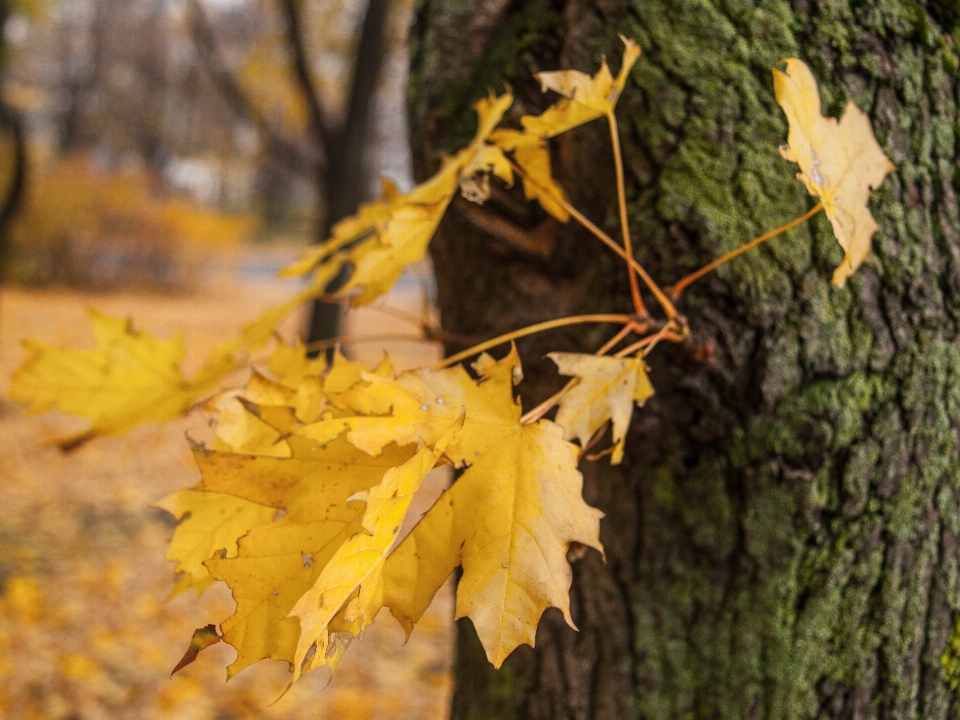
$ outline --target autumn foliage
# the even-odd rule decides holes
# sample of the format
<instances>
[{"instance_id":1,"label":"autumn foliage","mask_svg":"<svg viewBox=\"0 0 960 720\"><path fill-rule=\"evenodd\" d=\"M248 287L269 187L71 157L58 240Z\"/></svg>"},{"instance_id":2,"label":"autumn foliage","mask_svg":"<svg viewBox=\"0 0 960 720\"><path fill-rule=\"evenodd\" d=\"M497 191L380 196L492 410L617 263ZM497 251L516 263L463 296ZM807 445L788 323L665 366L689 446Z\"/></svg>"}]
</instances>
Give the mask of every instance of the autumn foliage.
<instances>
[{"instance_id":1,"label":"autumn foliage","mask_svg":"<svg viewBox=\"0 0 960 720\"><path fill-rule=\"evenodd\" d=\"M176 274L186 257L199 251L223 251L253 234L257 223L249 214L223 214L204 207L188 198L162 195L158 180L145 170L101 169L88 154L77 154L50 162L31 175L25 205L11 228L11 242L16 249L8 272L11 277L27 284L54 282L101 287L135 284L161 286L177 285L189 279Z\"/></svg>"},{"instance_id":2,"label":"autumn foliage","mask_svg":"<svg viewBox=\"0 0 960 720\"><path fill-rule=\"evenodd\" d=\"M782 155L800 166L799 178L819 202L809 213L663 289L633 258L614 108L641 51L627 39L617 76L604 63L594 76L568 70L540 75L543 88L561 96L544 114L504 119L513 102L509 93L477 102L478 127L471 144L445 161L437 174L405 195L386 183L383 197L334 227L332 238L285 272L312 278L308 290L249 324L237 340L218 349L193 379L181 374L182 346L136 333L128 323L93 314L97 346L83 351L28 344L29 357L14 378L13 397L39 410L54 408L91 418L91 429L66 445L184 413L196 403L216 421L217 442L193 449L202 480L158 504L180 519L169 552L179 574L177 590L203 589L220 580L232 588L236 611L217 625L198 629L181 666L211 644L226 641L238 651L230 675L266 657L289 662L294 679L321 666L335 666L348 646L387 607L409 634L444 581L460 566L455 612L472 620L490 661L498 667L519 644L533 644L538 621L547 607L558 607L570 625L568 550L573 542L603 551L599 541L600 512L584 502L578 464L584 457L620 463L632 414L654 391L643 359L662 342L685 342L689 325L675 305L686 287L711 268L825 210L846 256L833 277L838 286L866 259L876 226L866 206L870 193L891 169L862 113L851 104L840 122L821 116L817 86L805 64L792 58L774 71L774 88L791 127ZM430 367L396 374L388 359L370 368L336 354L331 363L309 357L306 347L278 345L265 358L256 354L271 342L270 330L295 304L323 295L330 279L349 267L349 280L330 300L366 305L387 291L405 267L422 258L443 214L457 192L477 203L488 199L491 181L511 185L520 177L526 195L560 221L575 221L624 259L634 305L621 313L560 318L494 338ZM595 118L607 120L615 153L623 238L617 243L574 207L550 171L549 139ZM595 354L551 353L551 358L569 382L556 395L524 414L520 407L523 371L512 339L580 322L611 324L618 328ZM460 470L458 478L398 543L412 498L428 472L443 464ZM226 374L253 364L247 386L216 392ZM499 359L485 352L499 346L509 350ZM656 301L657 311L648 310L643 297ZM600 446L609 425L609 447Z\"/></svg>"}]
</instances>

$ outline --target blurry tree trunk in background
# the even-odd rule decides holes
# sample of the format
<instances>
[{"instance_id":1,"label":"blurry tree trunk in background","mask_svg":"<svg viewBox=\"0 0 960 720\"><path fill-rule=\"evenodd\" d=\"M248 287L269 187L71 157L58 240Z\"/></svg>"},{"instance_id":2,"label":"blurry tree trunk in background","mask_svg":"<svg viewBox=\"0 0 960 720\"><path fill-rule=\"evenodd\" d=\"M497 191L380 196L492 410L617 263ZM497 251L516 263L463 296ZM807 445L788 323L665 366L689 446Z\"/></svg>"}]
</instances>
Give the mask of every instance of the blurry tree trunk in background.
<instances>
[{"instance_id":1,"label":"blurry tree trunk in background","mask_svg":"<svg viewBox=\"0 0 960 720\"><path fill-rule=\"evenodd\" d=\"M78 59L70 50L70 44L75 38L63 37L61 45L56 51L65 54L58 63L67 73L64 84L64 94L65 106L60 120L59 149L63 154L75 151L86 145L89 139L84 137L83 118L88 105L94 100L98 87L102 82L103 56L107 39L107 25L111 8L104 0L93 3L93 14L90 22L88 55Z\"/></svg>"},{"instance_id":2,"label":"blurry tree trunk in background","mask_svg":"<svg viewBox=\"0 0 960 720\"><path fill-rule=\"evenodd\" d=\"M829 283L842 254L823 215L696 283L680 300L694 333L686 346L660 347L649 359L656 395L635 417L623 466L584 462L586 500L607 513L600 530L608 561L591 551L573 566L572 611L578 634L552 609L541 619L536 650L522 646L497 672L488 664L469 621L459 621L453 719L763 718L960 718L960 643L951 644L960 610L960 223L956 197L958 60L953 33L960 23L957 3L905 1L713 0L531 0L432 0L421 5L412 37L411 124L417 178L437 170L441 156L468 141L475 122L470 105L490 88L509 83L517 96L516 114L538 112L548 103L532 74L567 67L594 73L605 54L616 72L622 47L616 33L637 39L644 51L619 106L634 244L640 262L666 285L762 232L802 214L813 203L776 147L786 141L786 122L773 97L770 67L784 56L804 58L820 81L825 113L838 116L849 98L869 114L880 142L900 171L887 178L870 203L880 226L871 261L841 290ZM530 323L567 314L620 311L631 305L622 264L573 223L558 229L556 249L548 260L520 253L452 212L432 245L443 326L456 335L490 337ZM616 238L616 196L606 128L599 121L563 137L555 146L555 171L577 205ZM520 342L527 377L537 389L523 400L528 408L560 385L547 350L595 351L610 331L578 329ZM539 226L543 214L509 199L482 207L527 231Z\"/></svg>"},{"instance_id":3,"label":"blurry tree trunk in background","mask_svg":"<svg viewBox=\"0 0 960 720\"><path fill-rule=\"evenodd\" d=\"M310 68L297 0L281 0L287 18L288 42L294 57L297 82L310 108L310 123L315 140L323 150L324 160L318 171L317 184L324 203L324 212L317 228L315 242L326 242L333 224L355 212L367 194L367 188L363 175L364 150L369 138L370 106L385 53L383 36L389 0L369 0L356 50L352 78L348 95L346 116L338 127L330 128ZM309 342L337 337L339 325L339 306L317 301L313 306L307 336Z\"/></svg>"},{"instance_id":4,"label":"blurry tree trunk in background","mask_svg":"<svg viewBox=\"0 0 960 720\"><path fill-rule=\"evenodd\" d=\"M0 169L4 176L0 181L0 186L4 193L0 200L0 279L1 281L9 245L7 233L11 222L20 205L24 192L27 160L26 155L26 146L22 120L17 112L8 104L3 96L3 71L6 61L6 53L4 29L11 13L10 0L0 0L0 142L9 143L11 164Z\"/></svg>"},{"instance_id":5,"label":"blurry tree trunk in background","mask_svg":"<svg viewBox=\"0 0 960 720\"><path fill-rule=\"evenodd\" d=\"M332 227L339 220L355 212L361 202L366 199L367 187L363 173L364 150L369 138L370 107L385 54L384 32L389 4L388 0L368 0L356 51L352 77L347 95L346 114L340 125L332 126L317 85L306 39L303 2L299 0L279 0L279 7L286 22L286 43L292 59L295 82L308 109L311 147L306 161L301 157L304 153L290 140L279 135L256 110L218 53L214 36L205 12L198 0L188 0L193 38L198 54L220 91L234 111L250 120L257 126L263 141L274 156L296 170L312 172L324 210L315 229L315 242L322 243L328 238ZM309 341L333 338L338 334L339 305L315 302L306 334Z\"/></svg>"}]
</instances>

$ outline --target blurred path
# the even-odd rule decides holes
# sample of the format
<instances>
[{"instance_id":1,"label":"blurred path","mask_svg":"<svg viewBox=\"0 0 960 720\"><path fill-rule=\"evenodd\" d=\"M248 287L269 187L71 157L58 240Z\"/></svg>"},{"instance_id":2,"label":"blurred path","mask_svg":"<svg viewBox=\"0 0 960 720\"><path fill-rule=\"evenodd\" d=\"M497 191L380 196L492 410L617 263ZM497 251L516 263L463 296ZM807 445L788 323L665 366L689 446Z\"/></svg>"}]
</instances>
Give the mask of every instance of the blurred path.
<instances>
[{"instance_id":1,"label":"blurred path","mask_svg":"<svg viewBox=\"0 0 960 720\"><path fill-rule=\"evenodd\" d=\"M224 684L224 669L235 653L222 644L206 650L196 663L170 679L168 674L183 653L194 629L230 615L229 591L221 582L198 600L182 595L165 602L172 585L171 564L164 559L172 528L170 518L147 504L198 480L183 434L204 437L204 420L198 414L167 425L141 427L123 438L98 440L64 457L49 442L84 424L57 414L29 417L19 407L0 400L0 718L93 720L99 718L214 720L261 718L366 720L447 717L453 598L445 587L404 648L402 631L385 611L363 641L353 643L328 688L324 670L309 676L272 707L288 677L284 665L266 660ZM85 307L134 318L136 327L164 337L182 331L188 350L188 370L196 367L214 344L229 338L242 323L293 292L271 278L270 270L292 257L268 250L246 250L231 263L211 269L205 286L187 297L132 293L104 295L12 289L0 293L0 398L7 394L10 372L21 362L20 337L80 346L90 343ZM414 334L417 330L386 314L367 310L346 320L348 334L391 333ZM440 351L421 343L402 343L389 349L398 367L429 363ZM391 303L416 316L420 313L419 285L404 281ZM357 358L374 362L382 356L378 345L357 346ZM301 319L293 318L282 330L291 338Z\"/></svg>"}]
</instances>

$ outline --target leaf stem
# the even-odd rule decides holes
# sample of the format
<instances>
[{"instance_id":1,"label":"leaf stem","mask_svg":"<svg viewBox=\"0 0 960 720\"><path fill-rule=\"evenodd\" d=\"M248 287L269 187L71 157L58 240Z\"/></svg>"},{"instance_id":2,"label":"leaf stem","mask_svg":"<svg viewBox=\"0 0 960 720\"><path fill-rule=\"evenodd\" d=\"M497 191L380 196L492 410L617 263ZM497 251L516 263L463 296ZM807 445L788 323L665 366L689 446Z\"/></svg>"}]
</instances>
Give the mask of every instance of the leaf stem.
<instances>
[{"instance_id":1,"label":"leaf stem","mask_svg":"<svg viewBox=\"0 0 960 720\"><path fill-rule=\"evenodd\" d=\"M594 353L595 355L600 356L604 355L622 340L631 332L639 328L635 322L630 322L625 325L616 335L609 340Z\"/></svg>"},{"instance_id":2,"label":"leaf stem","mask_svg":"<svg viewBox=\"0 0 960 720\"><path fill-rule=\"evenodd\" d=\"M562 205L567 212L589 232L602 242L623 259L627 261L627 255L624 249L571 204L562 197L554 197L555 201ZM631 263L633 268L640 277L657 300L669 320L675 320L680 316L670 299L637 261L632 258ZM514 171L542 190L549 192L548 188L539 183L516 164L511 162Z\"/></svg>"},{"instance_id":3,"label":"leaf stem","mask_svg":"<svg viewBox=\"0 0 960 720\"><path fill-rule=\"evenodd\" d=\"M543 417L567 392L580 383L580 378L573 378L566 383L562 388L544 401L523 415L520 419L520 425L527 425L537 421Z\"/></svg>"},{"instance_id":4,"label":"leaf stem","mask_svg":"<svg viewBox=\"0 0 960 720\"><path fill-rule=\"evenodd\" d=\"M628 356L645 347L649 346L644 355L645 357L662 339L668 339L677 342L681 342L685 338L673 332L673 329L668 324L655 334L646 337L615 353L614 357L620 358Z\"/></svg>"},{"instance_id":5,"label":"leaf stem","mask_svg":"<svg viewBox=\"0 0 960 720\"><path fill-rule=\"evenodd\" d=\"M531 325L493 338L450 356L437 363L432 369L441 369L501 344L523 337L556 328L579 324L594 323L630 323L634 321L630 315L620 314L590 314L592 315L569 316Z\"/></svg>"},{"instance_id":6,"label":"leaf stem","mask_svg":"<svg viewBox=\"0 0 960 720\"><path fill-rule=\"evenodd\" d=\"M818 202L813 208L803 215L778 228L770 231L754 239L708 264L684 278L674 285L671 291L672 296L675 301L684 289L699 278L732 259L777 236L805 222L823 209L823 204Z\"/></svg>"},{"instance_id":7,"label":"leaf stem","mask_svg":"<svg viewBox=\"0 0 960 720\"><path fill-rule=\"evenodd\" d=\"M627 263L627 269L634 306L636 314L643 316L647 312L641 298L634 263L626 205L625 184L622 157L616 118L612 109L606 112L615 162L618 202L623 242L624 256Z\"/></svg>"}]
</instances>

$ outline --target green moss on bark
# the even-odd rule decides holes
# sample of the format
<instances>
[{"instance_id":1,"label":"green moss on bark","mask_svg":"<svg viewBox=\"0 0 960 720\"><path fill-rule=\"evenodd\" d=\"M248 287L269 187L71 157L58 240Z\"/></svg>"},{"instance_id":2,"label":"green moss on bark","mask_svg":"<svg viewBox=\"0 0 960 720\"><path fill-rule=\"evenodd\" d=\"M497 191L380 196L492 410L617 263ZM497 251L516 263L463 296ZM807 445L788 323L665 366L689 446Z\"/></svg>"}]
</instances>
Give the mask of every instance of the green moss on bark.
<instances>
[{"instance_id":1,"label":"green moss on bark","mask_svg":"<svg viewBox=\"0 0 960 720\"><path fill-rule=\"evenodd\" d=\"M608 565L591 556L577 564L574 601L579 637L545 616L537 653L519 651L499 677L462 649L461 678L470 672L474 699L460 692L455 717L830 718L959 718L956 649L948 643L960 611L957 558L960 551L960 215L957 203L957 55L951 35L960 17L956 3L900 0L646 0L564 4L565 35L560 53L566 64L591 71L602 52L617 57L616 31L638 39L644 51L620 105L631 220L640 259L666 284L757 235L802 214L813 203L775 148L786 140L786 124L772 94L770 67L785 56L802 57L820 80L824 111L838 116L850 100L869 113L879 140L898 169L874 195L870 206L880 226L869 262L842 290L829 284L842 253L822 215L691 286L681 303L699 341L715 348L715 360L702 366L679 348L650 356L657 395L637 417L623 474L586 467L588 499L609 514L603 528ZM544 317L560 307L559 294L626 307L627 293L617 262L584 260L577 249L590 240L565 229L555 261L543 265L490 253L489 245L451 221L436 249L445 324L455 332L483 332L523 323L533 311L491 301L491 295L534 298ZM615 198L600 191L610 168L597 150L603 134L586 129L560 144L558 171L587 212L614 230ZM507 68L502 53L521 42L515 28L484 47L477 68ZM425 118L445 78L419 65L425 79L413 115ZM449 118L427 144L434 152L459 125ZM428 32L457 35L458 29L435 21ZM442 3L434 3L432 18L451 17ZM524 68L536 67L536 46L528 50ZM530 345L531 359L553 347ZM563 341L586 349L591 343L575 337ZM444 107L461 117L464 101Z\"/></svg>"}]
</instances>

